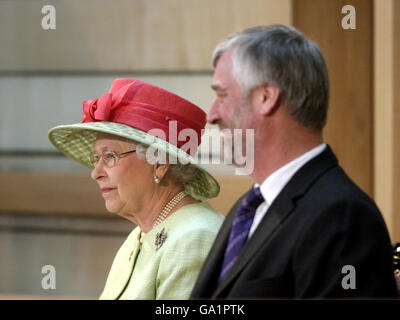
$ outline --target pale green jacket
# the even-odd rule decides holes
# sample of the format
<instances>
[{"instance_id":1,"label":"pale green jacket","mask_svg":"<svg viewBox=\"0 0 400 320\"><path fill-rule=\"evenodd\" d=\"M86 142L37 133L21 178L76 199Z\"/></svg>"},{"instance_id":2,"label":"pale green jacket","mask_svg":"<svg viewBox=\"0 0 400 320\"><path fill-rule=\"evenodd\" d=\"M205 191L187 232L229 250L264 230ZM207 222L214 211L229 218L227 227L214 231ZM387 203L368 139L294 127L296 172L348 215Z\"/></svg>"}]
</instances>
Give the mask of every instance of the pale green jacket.
<instances>
[{"instance_id":1,"label":"pale green jacket","mask_svg":"<svg viewBox=\"0 0 400 320\"><path fill-rule=\"evenodd\" d=\"M146 234L142 234L140 228L136 227L130 234L117 253L108 276L105 287L99 299L188 299L192 290L203 263L214 241L216 235L225 217L212 209L206 201L201 203L183 206ZM156 236L161 234L162 229L165 238L158 250L156 246Z\"/></svg>"}]
</instances>

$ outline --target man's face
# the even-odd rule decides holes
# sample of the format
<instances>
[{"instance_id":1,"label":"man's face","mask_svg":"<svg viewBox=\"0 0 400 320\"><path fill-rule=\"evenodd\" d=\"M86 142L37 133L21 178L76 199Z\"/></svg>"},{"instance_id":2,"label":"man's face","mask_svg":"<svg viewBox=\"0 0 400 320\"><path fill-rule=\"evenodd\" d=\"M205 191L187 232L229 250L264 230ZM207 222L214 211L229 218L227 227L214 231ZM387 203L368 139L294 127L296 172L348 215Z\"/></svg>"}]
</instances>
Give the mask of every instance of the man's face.
<instances>
[{"instance_id":1,"label":"man's face","mask_svg":"<svg viewBox=\"0 0 400 320\"><path fill-rule=\"evenodd\" d=\"M230 152L234 164L239 167L247 165L249 158L254 159L254 136L247 136L246 129L254 129L254 116L253 114L251 100L243 94L239 84L233 75L233 63L230 50L222 55L219 59L215 69L213 81L211 88L216 92L216 97L210 108L207 119L210 124L217 124L224 134L224 152Z\"/></svg>"},{"instance_id":2,"label":"man's face","mask_svg":"<svg viewBox=\"0 0 400 320\"><path fill-rule=\"evenodd\" d=\"M213 81L211 88L215 91L216 95L208 114L208 122L212 124L217 124L221 130L226 129L241 129L252 128L251 113L250 102L244 96L239 84L236 80L232 73L233 69L232 53L229 51L222 55L219 59L215 69Z\"/></svg>"}]
</instances>

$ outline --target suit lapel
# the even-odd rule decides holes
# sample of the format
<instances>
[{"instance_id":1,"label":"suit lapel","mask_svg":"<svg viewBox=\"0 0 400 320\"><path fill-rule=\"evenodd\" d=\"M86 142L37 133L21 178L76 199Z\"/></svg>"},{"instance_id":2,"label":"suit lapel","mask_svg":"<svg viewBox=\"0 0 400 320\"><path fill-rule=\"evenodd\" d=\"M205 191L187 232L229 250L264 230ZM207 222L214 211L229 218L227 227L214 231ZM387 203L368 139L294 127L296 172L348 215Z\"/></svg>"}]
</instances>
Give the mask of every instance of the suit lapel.
<instances>
[{"instance_id":1,"label":"suit lapel","mask_svg":"<svg viewBox=\"0 0 400 320\"><path fill-rule=\"evenodd\" d=\"M213 296L216 297L226 288L228 284L236 278L241 271L258 251L269 239L278 226L294 211L295 207L294 200L304 194L315 181L328 170L337 165L337 159L328 145L327 148L319 155L305 164L292 178L273 202L259 225L250 239L246 243L241 252L237 260ZM218 249L223 257L227 240L226 237L223 247ZM229 224L232 224L233 216ZM227 236L229 237L230 228Z\"/></svg>"}]
</instances>

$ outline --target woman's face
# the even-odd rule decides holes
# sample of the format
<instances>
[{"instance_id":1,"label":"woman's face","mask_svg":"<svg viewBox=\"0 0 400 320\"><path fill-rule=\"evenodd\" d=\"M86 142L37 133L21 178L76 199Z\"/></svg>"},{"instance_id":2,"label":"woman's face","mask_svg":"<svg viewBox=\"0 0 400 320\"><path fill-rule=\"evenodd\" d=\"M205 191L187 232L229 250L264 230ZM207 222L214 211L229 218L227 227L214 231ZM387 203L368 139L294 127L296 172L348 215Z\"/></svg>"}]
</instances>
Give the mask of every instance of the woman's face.
<instances>
[{"instance_id":1,"label":"woman's face","mask_svg":"<svg viewBox=\"0 0 400 320\"><path fill-rule=\"evenodd\" d=\"M101 157L99 161L91 173L91 177L99 184L108 211L124 216L130 216L135 213L140 212L146 202L146 196L150 196L153 186L153 166L138 158L135 152L118 159L116 165L110 168L105 164ZM93 153L100 156L104 150L110 150L118 154L133 150L137 147L121 138L111 135L102 133L98 133Z\"/></svg>"}]
</instances>

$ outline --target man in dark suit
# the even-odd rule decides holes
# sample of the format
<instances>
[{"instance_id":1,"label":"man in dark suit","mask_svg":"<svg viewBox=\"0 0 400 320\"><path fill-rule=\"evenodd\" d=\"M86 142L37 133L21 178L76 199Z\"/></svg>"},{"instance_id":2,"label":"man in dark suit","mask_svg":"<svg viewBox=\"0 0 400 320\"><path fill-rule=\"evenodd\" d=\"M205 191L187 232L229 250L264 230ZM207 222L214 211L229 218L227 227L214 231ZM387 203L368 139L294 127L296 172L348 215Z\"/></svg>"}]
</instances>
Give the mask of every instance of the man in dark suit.
<instances>
[{"instance_id":1,"label":"man in dark suit","mask_svg":"<svg viewBox=\"0 0 400 320\"><path fill-rule=\"evenodd\" d=\"M208 298L222 299L249 298L291 298L396 297L396 286L392 266L392 247L386 226L382 216L375 204L343 171L330 147L323 142L322 131L326 123L329 92L328 76L325 62L319 47L294 28L282 26L250 28L229 37L216 47L213 58L215 71L212 87L217 94L209 112L208 121L225 130L242 129L254 129L254 154L247 153L246 157L254 156L254 169L250 175L256 185L236 203L227 216L203 267L191 295L191 299Z\"/></svg>"}]
</instances>

